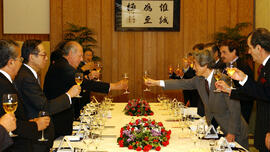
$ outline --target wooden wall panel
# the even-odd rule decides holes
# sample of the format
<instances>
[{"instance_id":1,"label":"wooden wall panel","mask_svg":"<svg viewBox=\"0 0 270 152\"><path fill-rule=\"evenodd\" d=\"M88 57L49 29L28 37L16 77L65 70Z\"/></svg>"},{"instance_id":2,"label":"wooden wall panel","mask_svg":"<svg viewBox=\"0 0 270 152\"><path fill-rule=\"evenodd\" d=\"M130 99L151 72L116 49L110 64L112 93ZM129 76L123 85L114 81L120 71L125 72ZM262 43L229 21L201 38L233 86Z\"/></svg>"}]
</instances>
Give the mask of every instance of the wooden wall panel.
<instances>
[{"instance_id":1,"label":"wooden wall panel","mask_svg":"<svg viewBox=\"0 0 270 152\"><path fill-rule=\"evenodd\" d=\"M121 79L124 72L128 72L130 81L129 89L132 93L128 96L131 98L140 97L145 96L142 76L145 70L149 70L152 77L156 79L164 79L168 77L168 65L172 64L174 66L181 62L181 58L187 53L192 51L192 47L195 43L211 41L214 32L219 31L221 27L228 26L233 26L237 23L242 22L253 22L253 14L254 8L253 0L181 0L180 32L118 32L114 31L114 4L115 0L80 0L76 1L70 0L51 0L51 32L54 32L50 35L51 45L53 48L60 40L63 36L63 32L67 21L77 24L85 25L93 29L96 33L96 37L98 41L98 47L94 49L96 54L102 57L102 63L104 68L102 72L103 76L103 81L110 82L115 82ZM162 89L152 88L152 93L160 92ZM112 92L112 95L118 95L123 92ZM244 32L249 32L252 28Z\"/></svg>"}]
</instances>

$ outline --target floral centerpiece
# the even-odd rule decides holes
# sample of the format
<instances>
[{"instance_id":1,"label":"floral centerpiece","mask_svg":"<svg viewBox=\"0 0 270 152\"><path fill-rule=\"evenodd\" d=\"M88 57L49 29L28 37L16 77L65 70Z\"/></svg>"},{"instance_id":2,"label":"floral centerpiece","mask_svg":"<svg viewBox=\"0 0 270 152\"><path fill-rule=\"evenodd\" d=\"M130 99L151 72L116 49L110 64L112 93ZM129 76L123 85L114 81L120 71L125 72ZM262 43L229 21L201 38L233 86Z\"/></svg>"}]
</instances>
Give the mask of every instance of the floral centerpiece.
<instances>
[{"instance_id":1,"label":"floral centerpiece","mask_svg":"<svg viewBox=\"0 0 270 152\"><path fill-rule=\"evenodd\" d=\"M163 122L157 122L154 120L149 120L145 118L141 118L143 119L138 119L134 122L131 122L120 129L120 137L118 137L117 141L120 147L128 147L128 149L140 151L142 150L146 152L152 149L156 149L155 150L160 152L161 146L167 146L169 143L171 132L171 130L166 130L162 123Z\"/></svg>"},{"instance_id":2,"label":"floral centerpiece","mask_svg":"<svg viewBox=\"0 0 270 152\"><path fill-rule=\"evenodd\" d=\"M151 111L149 103L146 100L140 99L131 99L133 100L129 100L128 103L125 108L124 111L126 115L135 116L145 116L152 115L154 114L152 110Z\"/></svg>"}]
</instances>

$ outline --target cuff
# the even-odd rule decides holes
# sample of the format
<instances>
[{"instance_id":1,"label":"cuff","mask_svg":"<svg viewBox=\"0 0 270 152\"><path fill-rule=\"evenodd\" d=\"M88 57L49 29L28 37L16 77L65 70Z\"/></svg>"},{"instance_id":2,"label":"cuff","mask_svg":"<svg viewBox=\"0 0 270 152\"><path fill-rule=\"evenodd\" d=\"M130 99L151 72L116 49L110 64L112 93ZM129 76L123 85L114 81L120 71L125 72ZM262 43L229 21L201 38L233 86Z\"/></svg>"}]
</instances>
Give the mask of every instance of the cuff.
<instances>
[{"instance_id":1,"label":"cuff","mask_svg":"<svg viewBox=\"0 0 270 152\"><path fill-rule=\"evenodd\" d=\"M67 92L66 95L68 96L70 103L71 105L72 103L72 101L70 96Z\"/></svg>"},{"instance_id":2,"label":"cuff","mask_svg":"<svg viewBox=\"0 0 270 152\"><path fill-rule=\"evenodd\" d=\"M158 84L162 87L165 87L165 83L164 80L160 80L160 84Z\"/></svg>"},{"instance_id":3,"label":"cuff","mask_svg":"<svg viewBox=\"0 0 270 152\"><path fill-rule=\"evenodd\" d=\"M248 79L248 75L246 75L246 77L241 81L239 81L239 83L241 86L245 86L244 85Z\"/></svg>"}]
</instances>

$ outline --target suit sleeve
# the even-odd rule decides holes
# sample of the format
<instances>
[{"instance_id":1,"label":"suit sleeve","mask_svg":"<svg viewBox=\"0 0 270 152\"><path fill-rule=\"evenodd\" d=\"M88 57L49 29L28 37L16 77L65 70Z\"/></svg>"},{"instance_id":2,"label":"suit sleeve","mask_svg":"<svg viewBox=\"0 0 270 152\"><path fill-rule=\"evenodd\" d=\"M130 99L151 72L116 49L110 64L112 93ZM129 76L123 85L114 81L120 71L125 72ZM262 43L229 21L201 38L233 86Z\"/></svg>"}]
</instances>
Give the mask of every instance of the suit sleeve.
<instances>
[{"instance_id":1,"label":"suit sleeve","mask_svg":"<svg viewBox=\"0 0 270 152\"><path fill-rule=\"evenodd\" d=\"M191 79L187 79L173 80L165 80L165 85L164 90L178 90L176 89L191 90L196 89L196 87L195 82L197 77L195 77Z\"/></svg>"},{"instance_id":2,"label":"suit sleeve","mask_svg":"<svg viewBox=\"0 0 270 152\"><path fill-rule=\"evenodd\" d=\"M68 96L65 94L62 95L58 97L48 101L45 95L37 82L35 82L36 80L31 77L24 77L26 78L22 81L23 85L21 85L22 89L21 90L23 97L28 98L24 101L30 102L28 103L24 103L35 107L35 109L37 109L39 111L43 110L43 108L47 110L51 115L62 111L69 108L71 106L70 103Z\"/></svg>"},{"instance_id":3,"label":"suit sleeve","mask_svg":"<svg viewBox=\"0 0 270 152\"><path fill-rule=\"evenodd\" d=\"M104 93L108 94L107 93L109 92L110 84L105 82L99 82L91 80L87 80L85 79L82 85L81 85L83 89L87 89L85 90L92 92L90 91Z\"/></svg>"},{"instance_id":4,"label":"suit sleeve","mask_svg":"<svg viewBox=\"0 0 270 152\"><path fill-rule=\"evenodd\" d=\"M238 100L234 100L230 99L230 97L226 94L224 94L225 100L228 107L228 108L230 115L229 122L229 126L228 133L236 135L239 135L240 133L240 128L241 116L241 112L240 101Z\"/></svg>"},{"instance_id":5,"label":"suit sleeve","mask_svg":"<svg viewBox=\"0 0 270 152\"><path fill-rule=\"evenodd\" d=\"M11 138L8 133L4 127L0 125L0 151L2 151L8 147L13 144L13 142Z\"/></svg>"},{"instance_id":6,"label":"suit sleeve","mask_svg":"<svg viewBox=\"0 0 270 152\"><path fill-rule=\"evenodd\" d=\"M231 94L231 98L232 98L236 99L240 97L238 96L245 97L250 97L258 99L256 100L261 100L265 101L270 102L270 96L269 91L270 93L270 87L269 83L265 83L263 84L256 82L252 79L248 78L248 79L244 86L239 88L235 90L232 90Z\"/></svg>"}]
</instances>

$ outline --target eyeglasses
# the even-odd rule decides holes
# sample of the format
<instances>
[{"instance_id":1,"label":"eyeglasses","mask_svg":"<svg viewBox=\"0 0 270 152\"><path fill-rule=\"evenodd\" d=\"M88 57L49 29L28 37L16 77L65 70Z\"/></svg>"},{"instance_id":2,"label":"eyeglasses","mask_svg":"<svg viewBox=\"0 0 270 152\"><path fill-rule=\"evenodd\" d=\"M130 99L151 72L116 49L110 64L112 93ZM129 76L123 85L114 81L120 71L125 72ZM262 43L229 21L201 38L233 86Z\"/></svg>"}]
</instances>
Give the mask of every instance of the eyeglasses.
<instances>
[{"instance_id":1,"label":"eyeglasses","mask_svg":"<svg viewBox=\"0 0 270 152\"><path fill-rule=\"evenodd\" d=\"M42 54L34 53L34 54L38 56L47 57L47 53Z\"/></svg>"},{"instance_id":2,"label":"eyeglasses","mask_svg":"<svg viewBox=\"0 0 270 152\"><path fill-rule=\"evenodd\" d=\"M19 62L23 62L24 60L24 58L22 57L20 57L13 60L18 60Z\"/></svg>"}]
</instances>

